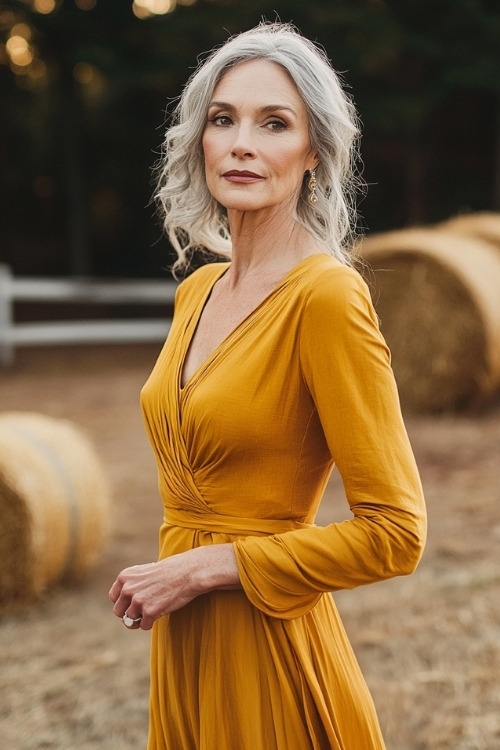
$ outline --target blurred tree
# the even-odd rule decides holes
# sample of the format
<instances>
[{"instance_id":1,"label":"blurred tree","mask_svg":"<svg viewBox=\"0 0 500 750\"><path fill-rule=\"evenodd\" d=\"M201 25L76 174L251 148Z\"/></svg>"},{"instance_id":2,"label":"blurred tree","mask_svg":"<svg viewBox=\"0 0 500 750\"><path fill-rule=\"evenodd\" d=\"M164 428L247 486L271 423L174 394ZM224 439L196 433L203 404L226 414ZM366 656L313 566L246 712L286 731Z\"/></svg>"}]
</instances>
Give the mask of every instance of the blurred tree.
<instances>
[{"instance_id":1,"label":"blurred tree","mask_svg":"<svg viewBox=\"0 0 500 750\"><path fill-rule=\"evenodd\" d=\"M0 87L4 111L0 123L1 257L19 273L155 275L168 263L169 246L152 218L150 168L161 141L166 102L177 97L201 54L263 18L293 21L305 34L323 44L337 69L344 71L364 122L365 178L375 184L361 207L368 227L373 230L438 219L462 208L500 208L498 156L496 197L493 161L500 76L500 10L495 0L276 0L271 14L268 3L257 0L137 0L133 3L122 0L4 0L0 13Z\"/></svg>"}]
</instances>

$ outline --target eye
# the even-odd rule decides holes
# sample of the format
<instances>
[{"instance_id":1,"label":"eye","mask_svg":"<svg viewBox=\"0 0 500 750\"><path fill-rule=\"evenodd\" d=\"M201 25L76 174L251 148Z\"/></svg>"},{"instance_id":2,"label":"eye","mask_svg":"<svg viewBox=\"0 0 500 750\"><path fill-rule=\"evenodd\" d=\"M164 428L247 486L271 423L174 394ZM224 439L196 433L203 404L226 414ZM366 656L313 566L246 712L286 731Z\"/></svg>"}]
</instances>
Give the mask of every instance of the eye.
<instances>
[{"instance_id":1,"label":"eye","mask_svg":"<svg viewBox=\"0 0 500 750\"><path fill-rule=\"evenodd\" d=\"M271 131L276 133L281 132L287 129L286 123L281 120L277 119L272 120L267 122L266 127Z\"/></svg>"},{"instance_id":2,"label":"eye","mask_svg":"<svg viewBox=\"0 0 500 750\"><path fill-rule=\"evenodd\" d=\"M231 118L227 115L220 114L210 118L209 121L215 125L219 127L226 127L231 126L232 122Z\"/></svg>"}]
</instances>

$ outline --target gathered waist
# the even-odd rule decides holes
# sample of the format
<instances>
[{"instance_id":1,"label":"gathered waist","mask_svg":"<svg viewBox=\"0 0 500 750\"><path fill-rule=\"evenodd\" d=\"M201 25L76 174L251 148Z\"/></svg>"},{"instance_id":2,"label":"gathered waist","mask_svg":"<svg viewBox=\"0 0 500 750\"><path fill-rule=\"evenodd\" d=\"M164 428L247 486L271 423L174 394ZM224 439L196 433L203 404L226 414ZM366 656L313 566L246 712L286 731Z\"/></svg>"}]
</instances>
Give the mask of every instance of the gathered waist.
<instances>
[{"instance_id":1,"label":"gathered waist","mask_svg":"<svg viewBox=\"0 0 500 750\"><path fill-rule=\"evenodd\" d=\"M167 525L176 526L204 531L213 531L227 534L244 535L271 535L304 528L309 528L314 525L288 519L269 519L249 518L223 515L208 511L200 513L192 512L170 508L165 508L164 521Z\"/></svg>"}]
</instances>

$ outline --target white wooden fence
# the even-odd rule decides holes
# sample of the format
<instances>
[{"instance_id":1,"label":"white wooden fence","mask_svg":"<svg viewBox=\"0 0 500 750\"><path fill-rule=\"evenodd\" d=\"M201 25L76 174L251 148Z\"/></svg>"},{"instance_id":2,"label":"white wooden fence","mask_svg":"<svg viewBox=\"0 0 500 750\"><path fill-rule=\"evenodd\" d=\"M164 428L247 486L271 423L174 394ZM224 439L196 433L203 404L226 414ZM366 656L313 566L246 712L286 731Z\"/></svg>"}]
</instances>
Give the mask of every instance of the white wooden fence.
<instances>
[{"instance_id":1,"label":"white wooden fence","mask_svg":"<svg viewBox=\"0 0 500 750\"><path fill-rule=\"evenodd\" d=\"M13 363L16 347L57 344L139 342L160 342L166 338L171 318L139 319L66 320L54 322L14 322L14 305L15 301L50 303L76 303L112 305L116 304L139 305L157 304L164 305L169 312L172 308L177 284L173 281L106 281L91 279L50 279L22 277L14 277L7 266L0 264L0 364Z\"/></svg>"}]
</instances>

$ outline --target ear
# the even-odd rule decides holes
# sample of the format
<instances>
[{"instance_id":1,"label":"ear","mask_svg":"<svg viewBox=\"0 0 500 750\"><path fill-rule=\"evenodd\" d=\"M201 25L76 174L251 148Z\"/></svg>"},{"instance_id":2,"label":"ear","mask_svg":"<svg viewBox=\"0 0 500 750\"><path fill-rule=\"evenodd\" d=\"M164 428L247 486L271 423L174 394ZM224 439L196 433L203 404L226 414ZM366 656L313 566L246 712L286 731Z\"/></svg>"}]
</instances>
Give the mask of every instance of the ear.
<instances>
[{"instance_id":1,"label":"ear","mask_svg":"<svg viewBox=\"0 0 500 750\"><path fill-rule=\"evenodd\" d=\"M316 152L311 152L310 157L307 169L309 170L317 168L320 162Z\"/></svg>"}]
</instances>

